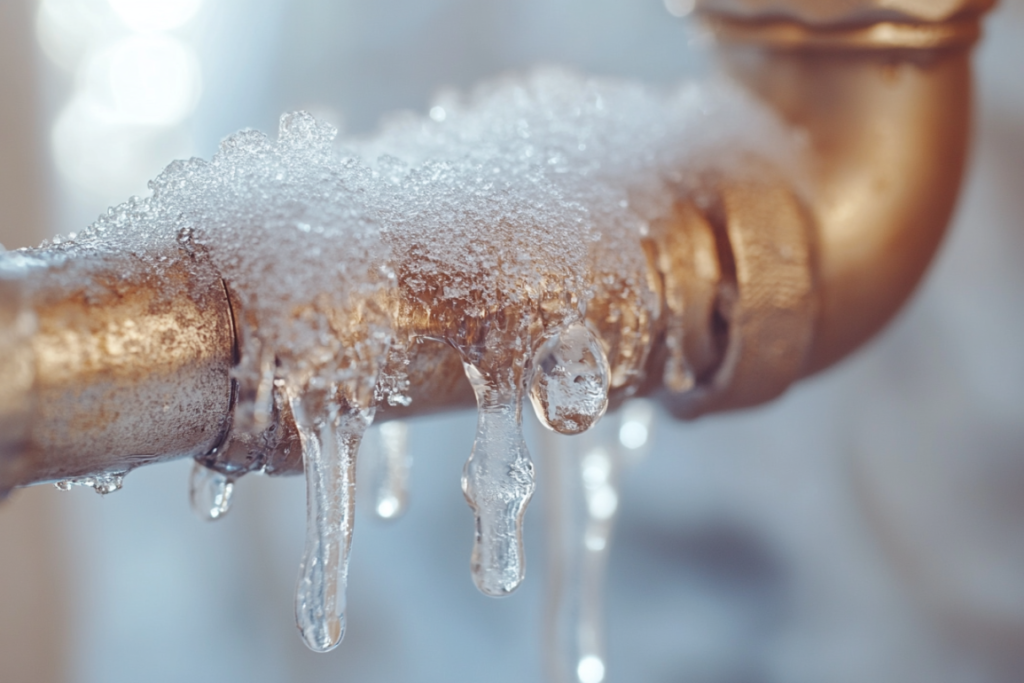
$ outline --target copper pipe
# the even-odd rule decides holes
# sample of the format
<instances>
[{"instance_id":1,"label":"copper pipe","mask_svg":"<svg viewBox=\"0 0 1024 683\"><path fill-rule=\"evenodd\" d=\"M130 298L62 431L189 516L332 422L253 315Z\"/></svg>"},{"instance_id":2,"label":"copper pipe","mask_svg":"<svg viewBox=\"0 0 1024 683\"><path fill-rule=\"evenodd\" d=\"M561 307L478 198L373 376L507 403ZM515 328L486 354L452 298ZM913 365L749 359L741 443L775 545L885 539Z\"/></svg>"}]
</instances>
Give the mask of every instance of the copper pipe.
<instances>
[{"instance_id":1,"label":"copper pipe","mask_svg":"<svg viewBox=\"0 0 1024 683\"><path fill-rule=\"evenodd\" d=\"M707 177L710 200L698 207L681 197L674 216L653 226L645 244L659 309L647 315L615 283L593 282L597 296L588 309L589 323L605 336L616 363L647 370L642 392L661 394L670 409L684 417L758 404L781 394L792 381L835 363L879 330L908 297L937 249L956 197L967 147L970 99L968 47L977 34L978 13L989 3L947 0L938 20L913 14L913 1L889 2L883 12L872 0L845 2L846 16L831 4L797 0L707 0L702 10L720 39L725 64L784 117L807 132L816 187L806 194L761 159L745 177ZM92 251L51 248L0 256L0 373L12 386L0 401L0 491L36 482L122 470L153 461L192 455L222 469L291 472L302 468L287 407L279 401L267 431L253 435L232 432L232 405L242 388L229 376L239 346L234 322L245 316L203 255L184 242L138 256L126 250ZM382 410L384 419L472 405L458 356L442 343L423 341L413 347L410 360L411 407ZM141 258L153 263L170 289L140 275L125 281L121 261ZM409 301L409 321L433 319ZM651 354L644 360L640 340L650 338ZM630 336L620 334L622 316L629 316ZM613 391L613 402L625 396L625 386Z\"/></svg>"},{"instance_id":2,"label":"copper pipe","mask_svg":"<svg viewBox=\"0 0 1024 683\"><path fill-rule=\"evenodd\" d=\"M231 398L229 374L233 360L234 337L224 284L201 258L174 245L148 254L161 270L161 278L151 278L124 264L139 258L123 250L38 250L9 254L0 267L0 375L5 378L4 404L0 405L0 490L36 482L107 473L121 473L145 463L207 453L224 438Z\"/></svg>"}]
</instances>

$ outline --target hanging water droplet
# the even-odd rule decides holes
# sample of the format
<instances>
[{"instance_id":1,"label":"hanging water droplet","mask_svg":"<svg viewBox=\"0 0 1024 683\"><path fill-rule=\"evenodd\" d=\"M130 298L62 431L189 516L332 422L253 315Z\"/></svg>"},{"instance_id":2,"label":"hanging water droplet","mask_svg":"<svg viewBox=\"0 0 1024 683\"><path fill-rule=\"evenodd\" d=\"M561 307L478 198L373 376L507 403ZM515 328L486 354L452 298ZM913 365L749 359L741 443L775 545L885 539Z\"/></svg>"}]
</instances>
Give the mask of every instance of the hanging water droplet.
<instances>
[{"instance_id":1,"label":"hanging water droplet","mask_svg":"<svg viewBox=\"0 0 1024 683\"><path fill-rule=\"evenodd\" d=\"M475 515L475 536L471 564L473 579L479 590L488 596L499 597L507 595L516 589L525 577L525 561L522 531L523 516L535 489L535 478L533 464L522 435L521 410L522 397L521 390L490 381L474 366L464 362L465 371L473 387L478 402L478 426L472 452L464 467L462 479L463 492Z\"/></svg>"},{"instance_id":2,"label":"hanging water droplet","mask_svg":"<svg viewBox=\"0 0 1024 683\"><path fill-rule=\"evenodd\" d=\"M535 358L533 376L530 389L530 398L537 416L545 426L562 434L576 434L587 431L607 410L610 372L605 353L599 341L587 327L580 323L572 323L541 347Z\"/></svg>"},{"instance_id":3,"label":"hanging water droplet","mask_svg":"<svg viewBox=\"0 0 1024 683\"><path fill-rule=\"evenodd\" d=\"M196 462L192 468L189 484L189 496L191 508L195 514L204 520L209 521L220 519L229 512L233 495L234 481L223 474Z\"/></svg>"},{"instance_id":4,"label":"hanging water droplet","mask_svg":"<svg viewBox=\"0 0 1024 683\"><path fill-rule=\"evenodd\" d=\"M348 562L354 519L356 454L363 434L372 421L373 410L341 409L330 395L334 392L310 392L302 396L291 392L289 398L301 441L307 493L307 526L305 546L296 595L296 621L306 645L315 652L326 652L335 648L344 637Z\"/></svg>"},{"instance_id":5,"label":"hanging water droplet","mask_svg":"<svg viewBox=\"0 0 1024 683\"><path fill-rule=\"evenodd\" d=\"M379 450L377 455L374 512L380 519L394 519L399 517L405 512L408 502L408 479L411 460L408 451L408 427L406 423L397 420L383 423L379 429Z\"/></svg>"}]
</instances>

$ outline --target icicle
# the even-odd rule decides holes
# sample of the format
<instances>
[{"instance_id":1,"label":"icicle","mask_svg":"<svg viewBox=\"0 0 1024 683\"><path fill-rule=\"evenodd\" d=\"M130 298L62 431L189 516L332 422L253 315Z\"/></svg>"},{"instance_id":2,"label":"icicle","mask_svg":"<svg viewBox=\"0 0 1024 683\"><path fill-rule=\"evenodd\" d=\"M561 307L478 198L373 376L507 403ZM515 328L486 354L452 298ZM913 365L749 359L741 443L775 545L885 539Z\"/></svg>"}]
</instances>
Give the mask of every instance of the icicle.
<instances>
[{"instance_id":1,"label":"icicle","mask_svg":"<svg viewBox=\"0 0 1024 683\"><path fill-rule=\"evenodd\" d=\"M533 464L523 438L521 417L522 389L518 388L515 381L501 381L484 375L473 365L464 362L464 369L474 389L478 406L478 426L472 452L463 469L462 490L475 515L475 539L471 562L473 580L481 592L494 597L507 596L518 587L525 575L522 523L526 507L534 492L535 480ZM515 372L508 368L507 375L514 376Z\"/></svg>"},{"instance_id":2,"label":"icicle","mask_svg":"<svg viewBox=\"0 0 1024 683\"><path fill-rule=\"evenodd\" d=\"M62 480L55 483L55 487L62 491L70 491L73 486L83 486L92 487L98 494L105 495L112 493L122 488L124 476L128 473L126 469L125 471L106 473L92 476L73 479Z\"/></svg>"},{"instance_id":3,"label":"icicle","mask_svg":"<svg viewBox=\"0 0 1024 683\"><path fill-rule=\"evenodd\" d=\"M289 393L290 401L301 441L307 489L307 534L296 597L296 620L305 642L312 651L327 652L336 647L344 637L348 562L354 518L355 463L360 441L373 416L373 410L341 409L331 392L308 392L302 395Z\"/></svg>"},{"instance_id":4,"label":"icicle","mask_svg":"<svg viewBox=\"0 0 1024 683\"><path fill-rule=\"evenodd\" d=\"M399 517L406 511L408 498L408 479L411 460L408 450L408 427L406 423L397 420L384 423L379 427L379 441L375 466L374 499L374 512L380 519L394 519Z\"/></svg>"},{"instance_id":5,"label":"icicle","mask_svg":"<svg viewBox=\"0 0 1024 683\"><path fill-rule=\"evenodd\" d=\"M606 355L598 339L583 323L573 323L561 331L540 348L535 360L530 392L531 401L538 418L548 428L563 434L576 434L587 431L607 410L610 372Z\"/></svg>"},{"instance_id":6,"label":"icicle","mask_svg":"<svg viewBox=\"0 0 1024 683\"><path fill-rule=\"evenodd\" d=\"M229 512L233 495L234 481L225 475L196 461L191 472L189 484L189 495L191 510L204 521L213 521L221 518Z\"/></svg>"}]
</instances>

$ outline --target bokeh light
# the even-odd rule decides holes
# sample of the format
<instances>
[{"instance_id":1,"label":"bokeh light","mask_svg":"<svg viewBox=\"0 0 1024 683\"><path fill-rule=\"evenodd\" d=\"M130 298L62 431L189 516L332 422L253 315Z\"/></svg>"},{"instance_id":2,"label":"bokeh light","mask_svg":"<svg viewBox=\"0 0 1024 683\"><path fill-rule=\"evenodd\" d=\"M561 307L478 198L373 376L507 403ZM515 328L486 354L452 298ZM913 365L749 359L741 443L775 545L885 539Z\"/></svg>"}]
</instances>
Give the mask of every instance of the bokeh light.
<instances>
[{"instance_id":1,"label":"bokeh light","mask_svg":"<svg viewBox=\"0 0 1024 683\"><path fill-rule=\"evenodd\" d=\"M37 37L44 53L54 64L73 75L71 90L51 129L52 158L61 176L96 210L144 190L145 179L155 176L169 159L190 155L193 151L187 124L202 95L201 63L185 29L201 8L203 0L42 0L36 18Z\"/></svg>"},{"instance_id":2,"label":"bokeh light","mask_svg":"<svg viewBox=\"0 0 1024 683\"><path fill-rule=\"evenodd\" d=\"M94 54L83 67L78 96L89 98L103 115L112 122L158 126L171 126L182 122L195 108L201 91L199 62L192 48L175 39L160 35L138 35L125 38Z\"/></svg>"},{"instance_id":3,"label":"bokeh light","mask_svg":"<svg viewBox=\"0 0 1024 683\"><path fill-rule=\"evenodd\" d=\"M202 0L109 0L109 4L123 22L134 31L141 32L152 32L172 30L181 26L193 18L202 4Z\"/></svg>"}]
</instances>

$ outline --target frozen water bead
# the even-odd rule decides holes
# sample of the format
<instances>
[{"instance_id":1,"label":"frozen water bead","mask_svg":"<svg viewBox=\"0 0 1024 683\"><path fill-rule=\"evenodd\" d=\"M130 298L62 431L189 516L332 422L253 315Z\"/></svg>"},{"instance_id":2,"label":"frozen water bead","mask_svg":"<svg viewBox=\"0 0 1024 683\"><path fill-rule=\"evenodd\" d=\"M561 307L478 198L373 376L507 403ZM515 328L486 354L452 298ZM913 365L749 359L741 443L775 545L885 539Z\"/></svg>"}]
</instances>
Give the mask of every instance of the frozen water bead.
<instances>
[{"instance_id":1,"label":"frozen water bead","mask_svg":"<svg viewBox=\"0 0 1024 683\"><path fill-rule=\"evenodd\" d=\"M604 350L595 335L583 324L574 323L559 332L547 343L543 345L535 360L530 395L538 419L548 428L563 434L577 434L587 430L603 415L608 406L609 370Z\"/></svg>"}]
</instances>

